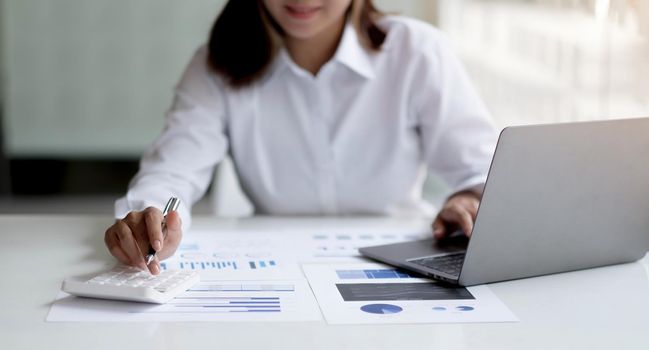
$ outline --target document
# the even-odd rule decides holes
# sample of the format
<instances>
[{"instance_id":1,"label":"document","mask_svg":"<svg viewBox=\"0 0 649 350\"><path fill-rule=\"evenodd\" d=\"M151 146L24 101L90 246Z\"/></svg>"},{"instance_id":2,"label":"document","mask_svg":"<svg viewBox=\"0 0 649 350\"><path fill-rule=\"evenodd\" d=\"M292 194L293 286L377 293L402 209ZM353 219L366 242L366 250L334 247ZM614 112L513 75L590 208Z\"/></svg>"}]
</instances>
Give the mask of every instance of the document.
<instances>
[{"instance_id":1,"label":"document","mask_svg":"<svg viewBox=\"0 0 649 350\"><path fill-rule=\"evenodd\" d=\"M518 318L485 286L466 287L444 285L430 280L415 277L407 273L381 264L359 263L350 264L312 264L303 266L303 270L315 295L328 324L386 324L409 323L462 323L485 322L515 322Z\"/></svg>"},{"instance_id":2,"label":"document","mask_svg":"<svg viewBox=\"0 0 649 350\"><path fill-rule=\"evenodd\" d=\"M231 322L318 321L322 318L306 280L264 281L233 281L207 280L200 283L171 301L163 305L84 298L74 297L61 292L46 318L48 322L163 322L196 321Z\"/></svg>"},{"instance_id":3,"label":"document","mask_svg":"<svg viewBox=\"0 0 649 350\"><path fill-rule=\"evenodd\" d=\"M239 231L227 232L217 232L195 231L185 236L175 255L161 263L161 269L198 270L203 279L222 280L249 280L302 279L303 275L300 269L296 254L287 253L287 247L294 247L290 238L280 232Z\"/></svg>"},{"instance_id":4,"label":"document","mask_svg":"<svg viewBox=\"0 0 649 350\"><path fill-rule=\"evenodd\" d=\"M429 227L422 229L414 230L359 229L328 231L317 231L305 232L300 239L300 260L317 262L328 261L357 261L361 256L357 249L361 247L379 245L429 238L431 234Z\"/></svg>"}]
</instances>

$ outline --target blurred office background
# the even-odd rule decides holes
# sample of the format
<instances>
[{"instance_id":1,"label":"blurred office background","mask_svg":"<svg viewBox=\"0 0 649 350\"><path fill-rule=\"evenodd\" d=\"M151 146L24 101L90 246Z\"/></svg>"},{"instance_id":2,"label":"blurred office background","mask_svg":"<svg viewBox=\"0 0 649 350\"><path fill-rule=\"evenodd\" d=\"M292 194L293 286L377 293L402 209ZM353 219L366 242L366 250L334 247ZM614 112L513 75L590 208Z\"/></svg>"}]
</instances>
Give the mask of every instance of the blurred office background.
<instances>
[{"instance_id":1,"label":"blurred office background","mask_svg":"<svg viewBox=\"0 0 649 350\"><path fill-rule=\"evenodd\" d=\"M0 142L0 213L35 212L112 213L112 201L125 192L128 179L137 171L137 159L144 148L161 131L165 111L170 105L173 87L195 48L205 41L209 28L225 0L0 0ZM384 11L416 17L432 23L448 33L499 126L536 123L649 116L649 0L376 0L376 4ZM234 176L227 166L219 170L209 196L198 205L196 212L236 215L248 213L250 209L238 194ZM445 196L443 185L433 178L426 184L426 196L435 203Z\"/></svg>"}]
</instances>

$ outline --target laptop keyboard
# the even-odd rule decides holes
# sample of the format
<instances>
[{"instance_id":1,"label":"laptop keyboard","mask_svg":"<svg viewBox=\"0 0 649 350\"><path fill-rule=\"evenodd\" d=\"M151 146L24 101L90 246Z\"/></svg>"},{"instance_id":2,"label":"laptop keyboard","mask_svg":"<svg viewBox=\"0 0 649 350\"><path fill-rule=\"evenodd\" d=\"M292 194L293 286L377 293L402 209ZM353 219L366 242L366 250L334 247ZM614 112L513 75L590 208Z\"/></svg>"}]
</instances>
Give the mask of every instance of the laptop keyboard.
<instances>
[{"instance_id":1,"label":"laptop keyboard","mask_svg":"<svg viewBox=\"0 0 649 350\"><path fill-rule=\"evenodd\" d=\"M413 260L409 260L409 262L423 266L432 269L443 272L450 275L454 276L458 276L459 274L464 260L465 254L464 252L460 253L457 253L439 256L430 257L426 257Z\"/></svg>"}]
</instances>

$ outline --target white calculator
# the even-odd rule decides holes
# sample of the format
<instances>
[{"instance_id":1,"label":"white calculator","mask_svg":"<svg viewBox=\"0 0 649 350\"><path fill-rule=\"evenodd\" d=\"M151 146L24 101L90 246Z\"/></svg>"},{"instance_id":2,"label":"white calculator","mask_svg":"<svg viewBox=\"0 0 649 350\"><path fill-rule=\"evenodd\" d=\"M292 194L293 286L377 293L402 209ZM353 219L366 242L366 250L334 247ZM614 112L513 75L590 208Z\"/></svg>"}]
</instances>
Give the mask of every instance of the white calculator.
<instances>
[{"instance_id":1,"label":"white calculator","mask_svg":"<svg viewBox=\"0 0 649 350\"><path fill-rule=\"evenodd\" d=\"M199 282L200 278L196 271L166 270L155 276L148 272L132 267L119 265L109 271L85 278L70 278L65 280L62 285L62 291L74 295L86 297L154 303L162 304L187 290Z\"/></svg>"}]
</instances>

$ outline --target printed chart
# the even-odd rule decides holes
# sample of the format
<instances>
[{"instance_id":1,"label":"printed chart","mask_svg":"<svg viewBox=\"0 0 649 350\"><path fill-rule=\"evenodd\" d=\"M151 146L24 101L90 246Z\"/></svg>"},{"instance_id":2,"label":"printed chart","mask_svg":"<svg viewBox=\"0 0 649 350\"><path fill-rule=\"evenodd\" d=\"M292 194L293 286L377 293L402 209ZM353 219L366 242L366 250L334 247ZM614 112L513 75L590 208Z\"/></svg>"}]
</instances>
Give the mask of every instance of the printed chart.
<instances>
[{"instance_id":1,"label":"printed chart","mask_svg":"<svg viewBox=\"0 0 649 350\"><path fill-rule=\"evenodd\" d=\"M271 281L204 281L167 303L160 305L72 297L62 292L50 311L47 321L88 321L133 322L196 321L234 322L255 321L265 322L278 321L312 321L322 319L319 310L307 283L303 280Z\"/></svg>"},{"instance_id":2,"label":"printed chart","mask_svg":"<svg viewBox=\"0 0 649 350\"><path fill-rule=\"evenodd\" d=\"M391 269L379 264L356 263L354 264L318 264L304 265L303 270L316 296L319 305L328 323L333 324L414 323L506 322L518 321L508 308L485 286L467 287L443 285L429 280L415 277L402 271Z\"/></svg>"},{"instance_id":3,"label":"printed chart","mask_svg":"<svg viewBox=\"0 0 649 350\"><path fill-rule=\"evenodd\" d=\"M254 232L237 233L231 232L221 232L217 234L206 232L195 232L186 235L176 254L171 258L161 262L161 269L188 270L198 270L203 278L226 280L290 279L302 277L298 262L289 254L282 254L282 247L286 246L285 239L281 234Z\"/></svg>"}]
</instances>

